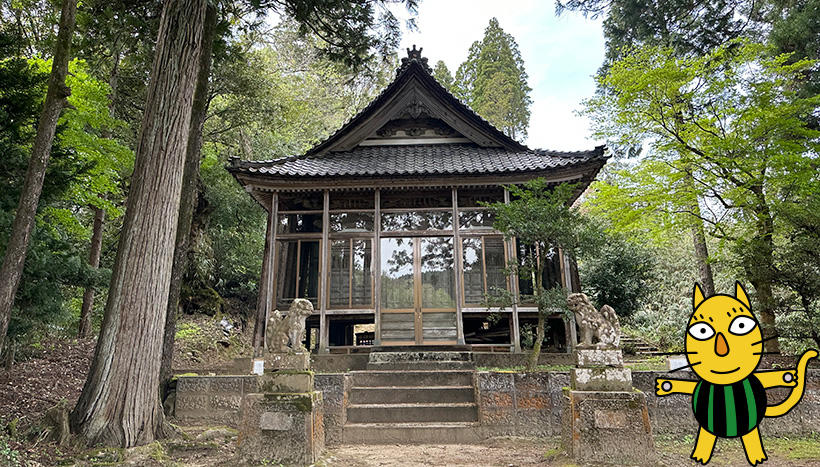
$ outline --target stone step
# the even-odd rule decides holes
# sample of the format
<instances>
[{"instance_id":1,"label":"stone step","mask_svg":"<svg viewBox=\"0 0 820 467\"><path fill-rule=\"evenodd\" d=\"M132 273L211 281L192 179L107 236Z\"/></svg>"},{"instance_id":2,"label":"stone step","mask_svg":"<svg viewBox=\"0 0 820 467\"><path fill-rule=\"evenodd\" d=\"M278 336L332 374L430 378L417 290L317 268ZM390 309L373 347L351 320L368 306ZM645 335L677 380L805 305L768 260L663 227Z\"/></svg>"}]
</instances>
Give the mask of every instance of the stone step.
<instances>
[{"instance_id":1,"label":"stone step","mask_svg":"<svg viewBox=\"0 0 820 467\"><path fill-rule=\"evenodd\" d=\"M473 403L409 403L407 404L352 404L347 407L347 422L352 423L389 423L398 421L402 423L423 422L473 422L478 420L477 404Z\"/></svg>"},{"instance_id":2,"label":"stone step","mask_svg":"<svg viewBox=\"0 0 820 467\"><path fill-rule=\"evenodd\" d=\"M473 349L471 345L406 345L402 346L375 346L371 348L371 352L436 352L440 351L451 352L469 352Z\"/></svg>"},{"instance_id":3,"label":"stone step","mask_svg":"<svg viewBox=\"0 0 820 467\"><path fill-rule=\"evenodd\" d=\"M348 401L352 404L392 404L415 403L470 403L475 402L475 394L473 386L431 386L422 388L394 387L357 387L351 388Z\"/></svg>"},{"instance_id":4,"label":"stone step","mask_svg":"<svg viewBox=\"0 0 820 467\"><path fill-rule=\"evenodd\" d=\"M369 444L373 445L384 444L465 444L482 442L483 438L480 425L476 422L457 422L453 423L351 423L344 426L342 433L342 442L346 444Z\"/></svg>"},{"instance_id":5,"label":"stone step","mask_svg":"<svg viewBox=\"0 0 820 467\"><path fill-rule=\"evenodd\" d=\"M471 352L441 351L432 352L428 351L403 351L401 352L371 352L369 358L370 363L416 362L425 361L437 362L442 361L462 361L469 362L473 360Z\"/></svg>"},{"instance_id":6,"label":"stone step","mask_svg":"<svg viewBox=\"0 0 820 467\"><path fill-rule=\"evenodd\" d=\"M420 361L416 362L391 362L375 363L371 362L367 364L367 369L372 370L459 370L471 370L475 368L474 362L470 361Z\"/></svg>"},{"instance_id":7,"label":"stone step","mask_svg":"<svg viewBox=\"0 0 820 467\"><path fill-rule=\"evenodd\" d=\"M472 386L474 371L462 370L443 370L439 371L419 370L400 371L396 370L364 370L349 372L353 387L415 387L438 386Z\"/></svg>"}]
</instances>

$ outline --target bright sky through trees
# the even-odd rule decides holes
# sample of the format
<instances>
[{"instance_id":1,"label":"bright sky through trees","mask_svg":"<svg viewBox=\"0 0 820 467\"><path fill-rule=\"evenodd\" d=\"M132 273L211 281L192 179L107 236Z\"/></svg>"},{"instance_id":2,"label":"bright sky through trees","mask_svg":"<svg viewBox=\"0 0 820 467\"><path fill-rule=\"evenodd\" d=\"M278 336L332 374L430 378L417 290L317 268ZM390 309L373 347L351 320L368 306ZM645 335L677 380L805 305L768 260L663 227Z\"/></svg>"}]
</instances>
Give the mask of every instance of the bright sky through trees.
<instances>
[{"instance_id":1,"label":"bright sky through trees","mask_svg":"<svg viewBox=\"0 0 820 467\"><path fill-rule=\"evenodd\" d=\"M604 42L600 20L585 19L580 14L566 14L556 18L553 2L536 0L499 2L490 0L450 0L446 1L422 1L419 6L417 21L418 31L404 31L401 50L414 44L424 48L423 55L429 58L431 66L442 59L453 73L467 57L468 50L473 41L481 39L490 18L497 17L502 28L517 40L532 89L532 114L526 144L531 147L564 150L587 149L602 142L591 139L588 120L574 114L581 100L593 94L595 90L594 75L604 58ZM398 17L407 17L403 7L394 9Z\"/></svg>"}]
</instances>

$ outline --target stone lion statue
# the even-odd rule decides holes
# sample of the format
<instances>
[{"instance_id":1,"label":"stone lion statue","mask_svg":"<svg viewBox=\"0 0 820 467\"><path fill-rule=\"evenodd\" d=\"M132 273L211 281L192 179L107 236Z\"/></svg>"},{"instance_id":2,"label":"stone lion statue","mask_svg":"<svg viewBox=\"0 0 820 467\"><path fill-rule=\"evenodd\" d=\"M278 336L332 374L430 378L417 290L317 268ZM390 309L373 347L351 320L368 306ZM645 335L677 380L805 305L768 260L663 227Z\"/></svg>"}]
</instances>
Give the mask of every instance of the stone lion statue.
<instances>
[{"instance_id":1,"label":"stone lion statue","mask_svg":"<svg viewBox=\"0 0 820 467\"><path fill-rule=\"evenodd\" d=\"M308 300L304 299L295 299L286 315L277 310L274 310L268 320L266 331L267 347L270 352L283 353L292 350L297 352L306 350L302 343L305 327L305 319L312 314L314 310L312 303ZM288 342L290 342L290 350L288 347Z\"/></svg>"},{"instance_id":2,"label":"stone lion statue","mask_svg":"<svg viewBox=\"0 0 820 467\"><path fill-rule=\"evenodd\" d=\"M581 338L578 346L584 348L613 349L619 348L620 342L620 329L619 320L613 308L608 305L601 306L600 312L596 310L586 295L582 293L573 293L568 296L567 301L568 308L575 314L577 323L581 331ZM593 338L597 338L597 343L593 345Z\"/></svg>"}]
</instances>

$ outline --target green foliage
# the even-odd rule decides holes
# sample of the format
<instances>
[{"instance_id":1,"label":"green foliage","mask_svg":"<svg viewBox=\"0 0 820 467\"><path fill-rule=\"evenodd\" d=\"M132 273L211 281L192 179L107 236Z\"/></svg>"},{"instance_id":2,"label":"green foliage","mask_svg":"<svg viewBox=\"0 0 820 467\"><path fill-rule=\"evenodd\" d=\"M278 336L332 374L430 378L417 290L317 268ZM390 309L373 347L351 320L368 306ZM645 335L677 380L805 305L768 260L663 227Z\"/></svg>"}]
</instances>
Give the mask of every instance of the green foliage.
<instances>
[{"instance_id":1,"label":"green foliage","mask_svg":"<svg viewBox=\"0 0 820 467\"><path fill-rule=\"evenodd\" d=\"M454 79L450 71L446 65L442 60L438 60L433 70L433 77L449 91L451 92L455 92L454 87Z\"/></svg>"},{"instance_id":2,"label":"green foliage","mask_svg":"<svg viewBox=\"0 0 820 467\"><path fill-rule=\"evenodd\" d=\"M4 434L0 432L0 463L5 466L14 467L22 465L19 452L11 448L9 444L9 438Z\"/></svg>"},{"instance_id":3,"label":"green foliage","mask_svg":"<svg viewBox=\"0 0 820 467\"><path fill-rule=\"evenodd\" d=\"M181 323L177 326L177 330L175 336L176 340L182 341L194 339L198 339L202 334L202 328L196 324L192 323Z\"/></svg>"},{"instance_id":4,"label":"green foliage","mask_svg":"<svg viewBox=\"0 0 820 467\"><path fill-rule=\"evenodd\" d=\"M73 92L68 102L74 107L66 110L60 120L50 162L47 171L21 285L18 291L8 335L15 338L35 328L55 330L70 325L75 311L72 300L81 286L102 284L107 281L108 270L90 270L86 264L88 232L85 226L89 217L84 204L96 190L113 189L113 181L101 177L106 150L116 154L127 152L119 146L102 142L99 133L107 124L114 124L107 117L107 88L86 73L81 63L73 62L70 68L73 74L69 79ZM44 96L49 64L40 60L28 60L19 56L21 37L3 32L1 41L3 54L0 60L0 140L0 178L5 189L0 192L0 251L4 251L30 155L37 119ZM91 182L92 174L99 179L99 184Z\"/></svg>"},{"instance_id":5,"label":"green foliage","mask_svg":"<svg viewBox=\"0 0 820 467\"><path fill-rule=\"evenodd\" d=\"M476 41L471 45L467 60L460 65L456 73L454 87L455 95L488 121L513 139L525 139L528 131L531 100L529 94L531 90L527 83L527 75L516 40L501 28L496 18L492 18L481 41Z\"/></svg>"},{"instance_id":6,"label":"green foliage","mask_svg":"<svg viewBox=\"0 0 820 467\"><path fill-rule=\"evenodd\" d=\"M606 240L594 253L582 258L578 265L582 287L597 306L610 305L621 318L629 316L641 306L642 300L648 292L648 283L654 274L654 261L648 250L616 235L609 235Z\"/></svg>"}]
</instances>

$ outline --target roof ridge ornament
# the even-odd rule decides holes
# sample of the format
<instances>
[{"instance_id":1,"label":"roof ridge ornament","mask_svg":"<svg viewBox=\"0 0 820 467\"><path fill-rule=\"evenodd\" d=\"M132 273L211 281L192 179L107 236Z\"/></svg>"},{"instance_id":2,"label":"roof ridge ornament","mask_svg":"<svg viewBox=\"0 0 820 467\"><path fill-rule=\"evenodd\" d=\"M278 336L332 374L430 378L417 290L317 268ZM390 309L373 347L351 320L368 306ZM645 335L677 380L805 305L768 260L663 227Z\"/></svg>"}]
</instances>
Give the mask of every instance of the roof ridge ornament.
<instances>
[{"instance_id":1,"label":"roof ridge ornament","mask_svg":"<svg viewBox=\"0 0 820 467\"><path fill-rule=\"evenodd\" d=\"M401 59L401 65L398 71L400 72L407 68L412 62L416 62L420 64L425 71L432 74L432 70L428 63L428 59L422 56L422 52L423 48L419 47L417 50L415 44L413 44L412 48L406 48L407 53L407 57Z\"/></svg>"}]
</instances>

